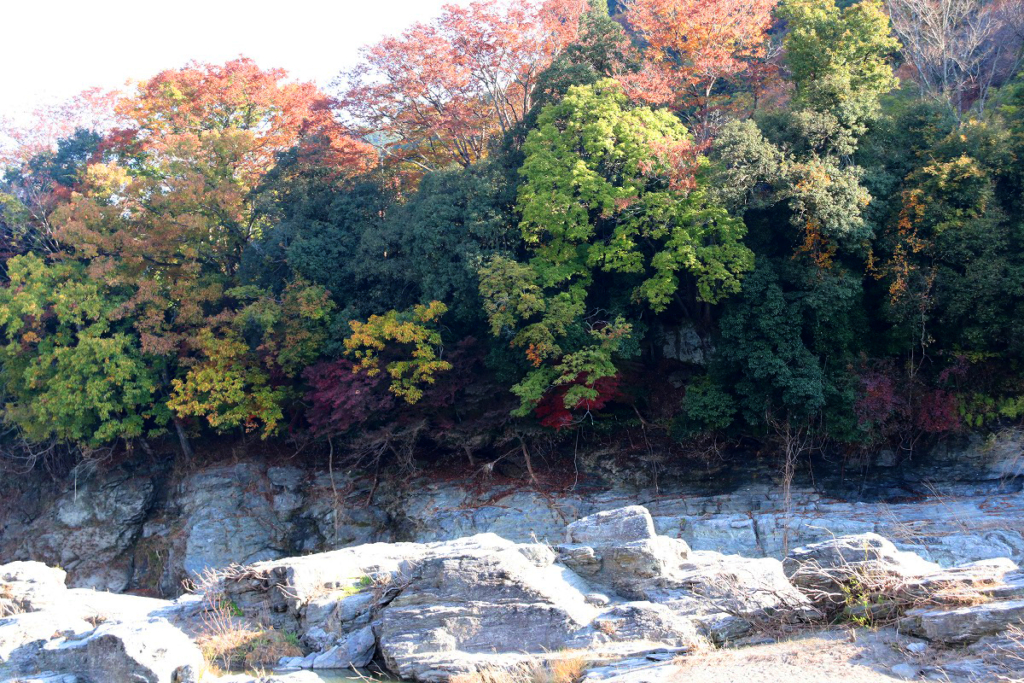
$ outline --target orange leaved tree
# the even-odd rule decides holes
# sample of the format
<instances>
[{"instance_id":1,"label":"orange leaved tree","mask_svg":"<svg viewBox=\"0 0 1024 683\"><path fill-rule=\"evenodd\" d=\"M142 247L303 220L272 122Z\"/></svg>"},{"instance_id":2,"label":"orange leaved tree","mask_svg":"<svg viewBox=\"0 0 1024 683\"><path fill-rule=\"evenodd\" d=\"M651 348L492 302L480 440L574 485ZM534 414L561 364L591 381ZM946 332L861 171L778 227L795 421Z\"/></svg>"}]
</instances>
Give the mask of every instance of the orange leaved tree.
<instances>
[{"instance_id":1,"label":"orange leaved tree","mask_svg":"<svg viewBox=\"0 0 1024 683\"><path fill-rule=\"evenodd\" d=\"M375 162L372 147L347 135L331 114L330 100L312 84L288 82L284 70L262 70L249 59L240 58L223 65L191 64L182 69L166 71L139 85L134 95L119 102L118 111L131 125L107 137L105 162L88 165L79 189L59 215L59 237L70 257L86 262L90 277L132 293L113 314L131 324L143 351L160 370L165 401L175 414L175 426L183 437L182 418L199 417L216 429L261 426L266 434L279 422L282 393L273 387L269 369L281 364L264 362L245 340L245 325L253 316L239 314L262 294L240 284L237 273L246 247L261 235L265 220L256 208L255 189L282 151L308 146L320 156L318 163L332 163L343 174L362 172Z\"/></svg>"},{"instance_id":2,"label":"orange leaved tree","mask_svg":"<svg viewBox=\"0 0 1024 683\"><path fill-rule=\"evenodd\" d=\"M695 127L699 135L708 127L712 95L716 85L723 79L733 78L747 71L752 65L766 56L767 46L766 33L772 22L772 11L778 0L629 0L626 4L626 19L645 43L645 68L630 80L635 95L652 102L692 108L696 111Z\"/></svg>"},{"instance_id":3,"label":"orange leaved tree","mask_svg":"<svg viewBox=\"0 0 1024 683\"><path fill-rule=\"evenodd\" d=\"M522 3L475 2L465 7L448 5L433 22L415 24L398 37L390 37L362 50L363 63L344 76L346 87L343 99L345 110L359 125L361 130L393 159L430 171L454 162L466 167L486 155L490 140L518 124L533 105L538 76L564 48L577 38L581 17L589 8L588 0L545 0Z\"/></svg>"}]
</instances>

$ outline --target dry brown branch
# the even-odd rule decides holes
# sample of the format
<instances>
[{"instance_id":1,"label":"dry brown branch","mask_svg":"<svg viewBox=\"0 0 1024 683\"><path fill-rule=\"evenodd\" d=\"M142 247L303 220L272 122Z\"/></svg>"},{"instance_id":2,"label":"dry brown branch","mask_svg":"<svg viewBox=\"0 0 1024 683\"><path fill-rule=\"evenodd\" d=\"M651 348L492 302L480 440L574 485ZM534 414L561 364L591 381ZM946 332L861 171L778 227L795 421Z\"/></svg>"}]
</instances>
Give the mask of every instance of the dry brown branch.
<instances>
[{"instance_id":1,"label":"dry brown branch","mask_svg":"<svg viewBox=\"0 0 1024 683\"><path fill-rule=\"evenodd\" d=\"M875 627L897 623L909 610L942 607L954 607L981 604L991 601L990 590L998 584L998 577L959 575L954 571L947 570L931 575L905 575L886 566L883 562L870 557L866 551L864 561L846 561L840 554L840 562L824 568L815 562L806 562L799 569L801 590L815 605L819 605L830 619L847 620L861 626Z\"/></svg>"},{"instance_id":2,"label":"dry brown branch","mask_svg":"<svg viewBox=\"0 0 1024 683\"><path fill-rule=\"evenodd\" d=\"M977 0L886 0L893 27L903 44L903 53L915 69L922 93L945 99L958 116L977 100L983 109L988 89L995 75L1003 45L996 39L1004 20L994 3Z\"/></svg>"},{"instance_id":3,"label":"dry brown branch","mask_svg":"<svg viewBox=\"0 0 1024 683\"><path fill-rule=\"evenodd\" d=\"M751 585L750 581L742 582L735 576L722 574L695 592L712 602L717 610L748 622L754 633L778 637L802 625L823 621L825 615L815 608L794 600L792 594L780 591L770 585Z\"/></svg>"}]
</instances>

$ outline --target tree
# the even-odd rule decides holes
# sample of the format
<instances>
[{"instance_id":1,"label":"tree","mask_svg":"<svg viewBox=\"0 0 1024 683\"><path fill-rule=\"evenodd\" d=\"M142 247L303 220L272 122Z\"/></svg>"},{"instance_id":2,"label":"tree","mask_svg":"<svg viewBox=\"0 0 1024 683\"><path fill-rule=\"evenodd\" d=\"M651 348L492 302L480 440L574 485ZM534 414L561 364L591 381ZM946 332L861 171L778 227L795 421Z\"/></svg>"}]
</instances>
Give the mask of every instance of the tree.
<instances>
[{"instance_id":1,"label":"tree","mask_svg":"<svg viewBox=\"0 0 1024 683\"><path fill-rule=\"evenodd\" d=\"M976 100L983 109L989 87L998 74L1000 56L1004 49L1020 49L1012 44L1000 40L1004 23L1014 24L1014 15L998 4L977 0L887 0L893 27L903 44L902 53L912 65L922 92L943 99L958 116Z\"/></svg>"},{"instance_id":2,"label":"tree","mask_svg":"<svg viewBox=\"0 0 1024 683\"><path fill-rule=\"evenodd\" d=\"M434 301L426 305L418 305L406 312L390 311L383 316L372 315L366 322L354 321L350 323L353 332L345 341L346 352L356 359L352 372L364 372L372 378L381 372L381 352L400 355L386 363L384 369L391 378L390 391L410 404L415 403L423 396L423 385L433 384L436 380L435 375L451 369L451 364L439 358L438 349L441 345L441 334L432 327L447 310L446 306L440 302ZM389 342L402 346L411 346L406 358L402 349L389 348Z\"/></svg>"},{"instance_id":3,"label":"tree","mask_svg":"<svg viewBox=\"0 0 1024 683\"><path fill-rule=\"evenodd\" d=\"M751 68L752 64L767 55L767 31L772 21L772 11L778 0L630 0L626 5L626 19L645 43L644 54L650 65L633 80L640 95L649 102L695 108L698 129L702 136L710 124L713 91L722 80L734 78Z\"/></svg>"},{"instance_id":4,"label":"tree","mask_svg":"<svg viewBox=\"0 0 1024 683\"><path fill-rule=\"evenodd\" d=\"M511 334L510 344L523 349L533 368L513 390L522 400L521 413L531 410L552 386L572 385L564 397L566 408L597 397L594 384L617 373L612 356L623 351L634 327L622 315L610 316L591 298L591 285L606 274L622 276L613 290L630 294L627 301L615 304L619 310L642 304L658 312L679 301L693 313L703 303L713 303L738 290L742 273L752 267L752 253L741 244L745 226L708 199L697 173L707 162L696 153L687 131L669 111L626 107L627 99L616 82L607 79L592 86L574 86L561 101L545 107L524 146L523 184L519 192L520 229L533 256L527 264L496 256L481 271L481 291L494 335Z\"/></svg>"},{"instance_id":5,"label":"tree","mask_svg":"<svg viewBox=\"0 0 1024 683\"><path fill-rule=\"evenodd\" d=\"M0 289L0 372L8 403L4 407L4 420L17 426L32 441L44 441L52 438L96 447L122 438L127 440L158 433L171 415L159 402L160 388L158 369L140 354L138 340L128 325L118 321L116 312L129 295L87 276L84 267L75 263L46 264L41 258L31 253L8 260L9 284Z\"/></svg>"},{"instance_id":6,"label":"tree","mask_svg":"<svg viewBox=\"0 0 1024 683\"><path fill-rule=\"evenodd\" d=\"M867 0L839 11L832 0L788 0L779 11L787 19L789 31L785 39L786 59L797 90L794 110L760 115L756 121L731 122L724 127L715 147L720 166L719 193L730 206L762 209L785 201L789 222L801 232L795 253L809 258L820 270L831 266L840 248L856 252L871 238L871 227L863 216L872 198L861 183L865 171L853 162L859 139L878 112L880 96L897 84L885 56L897 45L890 36L887 20L878 1ZM759 193L755 203L749 205L754 189Z\"/></svg>"},{"instance_id":7,"label":"tree","mask_svg":"<svg viewBox=\"0 0 1024 683\"><path fill-rule=\"evenodd\" d=\"M760 258L754 271L744 279L742 293L725 304L720 323L720 334L715 342L716 352L709 375L689 383L683 403L685 434L745 425L771 437L782 437L787 448L791 438L801 439L811 431L842 441L855 441L860 437L853 414L853 379L848 368L864 332L858 308L861 298L861 282L843 272L816 273L789 259Z\"/></svg>"},{"instance_id":8,"label":"tree","mask_svg":"<svg viewBox=\"0 0 1024 683\"><path fill-rule=\"evenodd\" d=\"M416 303L444 301L450 312L446 316L446 326L455 326L461 334L481 334L483 324L483 313L479 293L478 265L481 261L495 254L512 254L519 248L522 239L513 218L514 188L502 169L490 159L465 169L459 168L430 173L424 176L416 193L403 205L396 207L377 235L368 234L361 244L368 261L384 250L391 265L389 271L381 271L378 277L402 285ZM377 265L386 260L376 257Z\"/></svg>"},{"instance_id":9,"label":"tree","mask_svg":"<svg viewBox=\"0 0 1024 683\"><path fill-rule=\"evenodd\" d=\"M344 111L358 121L362 133L398 163L409 163L423 171L436 170L452 162L466 167L486 156L491 141L517 125L532 108L539 74L578 36L580 17L588 8L587 0L544 0L540 2L514 3L474 2L467 6L446 5L441 16L429 24L415 24L397 38L391 37L363 50L363 63L345 75L347 86L343 99Z\"/></svg>"},{"instance_id":10,"label":"tree","mask_svg":"<svg viewBox=\"0 0 1024 683\"><path fill-rule=\"evenodd\" d=\"M205 169L212 177L230 170L235 181L251 189L276 161L278 155L301 143L320 143L321 163L344 167L354 173L366 170L375 160L369 145L354 138L334 119L331 100L312 83L287 82L287 72L281 69L261 69L251 59L239 58L220 65L193 62L180 69L167 70L140 84L136 93L118 101L117 113L130 123L120 136L120 143L141 152L164 172L172 171L168 158L184 153L187 161L194 164L205 153L220 151L224 157L207 157ZM332 156L325 155L322 146L325 140Z\"/></svg>"},{"instance_id":11,"label":"tree","mask_svg":"<svg viewBox=\"0 0 1024 683\"><path fill-rule=\"evenodd\" d=\"M779 10L787 21L786 60L796 86L793 110L760 114L754 120L730 122L723 128L715 144L717 196L744 216L758 254L757 269L744 280L742 293L724 305L711 375L690 384L684 404L686 431L690 433L734 424L735 417L778 441L789 459L812 434L853 442L863 437L853 413L855 381L849 369L863 342L866 322L863 310L863 260L874 231L865 214L872 198L862 182L867 171L855 163L859 139L879 110L879 97L896 83L885 57L894 46L878 2L862 2L840 11L831 0L789 0Z\"/></svg>"},{"instance_id":12,"label":"tree","mask_svg":"<svg viewBox=\"0 0 1024 683\"><path fill-rule=\"evenodd\" d=\"M203 414L212 427L225 429L262 420L268 434L279 421L281 392L271 387L267 369L233 326L233 320L249 301L237 295L238 270L247 247L263 233L264 219L256 209L254 189L282 151L310 143L320 162L344 174L364 171L374 156L368 145L351 140L334 121L326 98L311 85L287 83L282 70L261 71L249 60L239 59L222 66L192 64L181 70L163 72L121 102L118 109L135 127L114 134L107 144L114 151L108 162L89 165L79 191L59 213L57 234L67 255L88 264L88 275L113 288L128 288L134 293L113 313L120 320L130 321L145 354L159 359L164 389L175 392L171 403L179 419ZM183 422L176 418L175 424L186 450Z\"/></svg>"},{"instance_id":13,"label":"tree","mask_svg":"<svg viewBox=\"0 0 1024 683\"><path fill-rule=\"evenodd\" d=\"M840 10L833 0L786 0L780 7L780 16L787 21L788 31L784 43L787 64L791 72L799 103L814 111L831 113L849 130L862 132L864 123L877 115L879 96L899 85L886 58L898 49L899 43L891 35L890 25L880 0L863 0Z\"/></svg>"},{"instance_id":14,"label":"tree","mask_svg":"<svg viewBox=\"0 0 1024 683\"><path fill-rule=\"evenodd\" d=\"M27 123L20 123L5 117L0 117L0 169L18 169L35 157L54 152L60 142L74 137L77 131L90 131L103 135L126 124L117 112L117 104L123 94L117 91L106 91L100 88L89 88L62 102L56 104L40 106L32 112Z\"/></svg>"},{"instance_id":15,"label":"tree","mask_svg":"<svg viewBox=\"0 0 1024 683\"><path fill-rule=\"evenodd\" d=\"M60 250L54 219L56 210L67 201L80 182L84 168L101 156L102 136L95 131L78 128L69 137L59 140L52 149L45 148L16 165L10 166L0 181L0 264L11 256L32 251L41 254L54 254Z\"/></svg>"},{"instance_id":16,"label":"tree","mask_svg":"<svg viewBox=\"0 0 1024 683\"><path fill-rule=\"evenodd\" d=\"M640 58L621 24L611 18L603 0L594 0L589 10L581 16L578 37L565 47L538 76L532 110L534 119L542 107L560 98L574 85L592 85L603 78L620 77L639 68ZM523 121L531 129L536 122L528 117Z\"/></svg>"}]
</instances>

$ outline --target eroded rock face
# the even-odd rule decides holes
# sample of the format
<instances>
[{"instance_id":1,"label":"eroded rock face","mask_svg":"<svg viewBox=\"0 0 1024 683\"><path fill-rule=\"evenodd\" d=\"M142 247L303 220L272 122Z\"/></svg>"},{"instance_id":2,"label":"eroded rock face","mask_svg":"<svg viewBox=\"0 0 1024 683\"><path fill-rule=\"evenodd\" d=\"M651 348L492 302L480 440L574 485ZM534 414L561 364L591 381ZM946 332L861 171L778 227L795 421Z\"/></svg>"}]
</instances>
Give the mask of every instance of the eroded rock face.
<instances>
[{"instance_id":1,"label":"eroded rock face","mask_svg":"<svg viewBox=\"0 0 1024 683\"><path fill-rule=\"evenodd\" d=\"M457 555L426 559L401 580L408 583L383 610L375 628L383 658L391 670L402 677L423 680L441 680L451 674L472 670L471 660L496 652L529 653L556 651L577 642L599 611L585 601L585 586L574 573L559 565L537 566L514 547L497 551L488 548L470 549Z\"/></svg>"},{"instance_id":2,"label":"eroded rock face","mask_svg":"<svg viewBox=\"0 0 1024 683\"><path fill-rule=\"evenodd\" d=\"M154 476L118 468L111 471L89 476L76 477L67 490L57 494L35 518L0 520L0 533L4 540L0 559L32 559L63 567L70 574L72 585L117 592L127 589L132 578L131 551L141 532L142 525L156 498L158 481Z\"/></svg>"},{"instance_id":3,"label":"eroded rock face","mask_svg":"<svg viewBox=\"0 0 1024 683\"><path fill-rule=\"evenodd\" d=\"M754 557L785 557L789 548L847 535L878 533L898 546L944 566L1003 556L1024 562L1024 461L1020 457L1024 431L1001 434L988 442L978 435L945 442L902 462L892 451L865 455L857 487L822 463L815 463L814 478L794 481L789 506L780 491L773 465L751 457L696 467L662 458L653 477L651 468L632 463L611 448L580 454L580 472L594 482L585 492L578 487L552 495L520 484L496 481L481 491L479 482L423 477L394 486L374 486L372 479L295 466L254 452L240 453L235 461L208 464L194 470L174 472L165 454L104 469L82 467L59 485L40 476L0 474L0 562L31 559L66 568L71 586L113 591L144 590L167 598L182 594L182 582L208 570L383 541L403 540L428 543L493 532L512 541L579 546L580 560L594 544L581 524L567 535L566 524L584 518L606 538L617 532L594 514L642 505L649 510L653 531L642 514L616 517L635 543L657 535L685 541L690 548Z\"/></svg>"},{"instance_id":4,"label":"eroded rock face","mask_svg":"<svg viewBox=\"0 0 1024 683\"><path fill-rule=\"evenodd\" d=\"M32 563L0 566L7 594L31 596L20 603L35 611L0 619L0 677L57 675L78 677L85 681L192 682L201 668L200 652L193 643L212 604L226 604L260 629L275 628L299 635L305 655L288 658L287 665L304 669L347 669L377 660L400 677L438 683L460 673L549 659L568 649L604 662L660 660L695 650L708 640L724 645L789 622L826 622L837 606L850 607L851 586L876 592L875 578L889 592L871 596L885 598L902 631L936 643L961 645L1003 638L1000 634L1024 618L1024 574L1009 560L987 560L947 570L898 550L883 538L871 534L837 538L794 550L785 561L691 550L683 541L658 535L648 510L632 505L579 520L565 530L566 543L555 548L539 543L518 544L489 533L438 543L378 543L313 555L264 561L226 571L207 586L208 594L174 602L64 588L62 573ZM274 678L231 677L231 681L268 682Z\"/></svg>"}]
</instances>

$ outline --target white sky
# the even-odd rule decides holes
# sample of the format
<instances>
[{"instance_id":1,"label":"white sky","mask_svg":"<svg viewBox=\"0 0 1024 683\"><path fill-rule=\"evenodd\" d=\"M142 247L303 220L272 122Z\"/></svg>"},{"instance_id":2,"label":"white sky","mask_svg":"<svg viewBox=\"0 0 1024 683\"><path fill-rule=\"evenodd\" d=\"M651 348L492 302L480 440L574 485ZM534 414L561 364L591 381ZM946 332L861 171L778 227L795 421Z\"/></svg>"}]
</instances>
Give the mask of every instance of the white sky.
<instances>
[{"instance_id":1,"label":"white sky","mask_svg":"<svg viewBox=\"0 0 1024 683\"><path fill-rule=\"evenodd\" d=\"M469 0L0 0L0 21L4 26L0 39L0 115L18 117L39 104L63 100L89 87L119 88L128 80L143 80L164 69L182 67L187 61L224 62L241 54L254 59L261 68L281 67L297 80L313 80L325 88L339 72L356 64L358 48L383 36L399 33L409 24L436 16L443 4L467 4Z\"/></svg>"}]
</instances>

